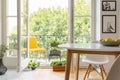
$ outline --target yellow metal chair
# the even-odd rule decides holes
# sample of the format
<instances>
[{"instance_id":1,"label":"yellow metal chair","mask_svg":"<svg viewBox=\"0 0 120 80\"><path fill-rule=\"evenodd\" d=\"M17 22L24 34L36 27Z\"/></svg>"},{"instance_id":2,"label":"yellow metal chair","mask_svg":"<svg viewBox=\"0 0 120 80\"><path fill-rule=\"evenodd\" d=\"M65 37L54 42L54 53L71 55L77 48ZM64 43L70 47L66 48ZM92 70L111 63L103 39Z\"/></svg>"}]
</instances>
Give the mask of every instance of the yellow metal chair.
<instances>
[{"instance_id":1,"label":"yellow metal chair","mask_svg":"<svg viewBox=\"0 0 120 80\"><path fill-rule=\"evenodd\" d=\"M39 48L38 46L36 37L32 36L30 36L29 41L29 48L30 52L35 53L43 53L47 50L44 48ZM24 48L23 51L26 52L27 50L28 49Z\"/></svg>"}]
</instances>

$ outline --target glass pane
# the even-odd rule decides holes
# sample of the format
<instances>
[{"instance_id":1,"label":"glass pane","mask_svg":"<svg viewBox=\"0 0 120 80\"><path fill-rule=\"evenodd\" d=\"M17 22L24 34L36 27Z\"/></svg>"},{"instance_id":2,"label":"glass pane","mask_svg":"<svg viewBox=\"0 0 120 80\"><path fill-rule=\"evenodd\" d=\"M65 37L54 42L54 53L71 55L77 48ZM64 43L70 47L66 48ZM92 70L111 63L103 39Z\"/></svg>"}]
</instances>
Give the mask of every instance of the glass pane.
<instances>
[{"instance_id":1,"label":"glass pane","mask_svg":"<svg viewBox=\"0 0 120 80\"><path fill-rule=\"evenodd\" d=\"M22 16L28 15L26 14L27 12L27 0L21 0L21 12Z\"/></svg>"},{"instance_id":2,"label":"glass pane","mask_svg":"<svg viewBox=\"0 0 120 80\"><path fill-rule=\"evenodd\" d=\"M17 16L17 0L7 0L7 11L8 9L7 13L8 11L7 16Z\"/></svg>"},{"instance_id":3,"label":"glass pane","mask_svg":"<svg viewBox=\"0 0 120 80\"><path fill-rule=\"evenodd\" d=\"M27 37L25 36L21 36L21 55L22 59L28 58L28 54L26 53L28 53L27 48Z\"/></svg>"},{"instance_id":4,"label":"glass pane","mask_svg":"<svg viewBox=\"0 0 120 80\"><path fill-rule=\"evenodd\" d=\"M77 16L90 16L91 10L91 0L75 0L74 5L74 15Z\"/></svg>"},{"instance_id":5,"label":"glass pane","mask_svg":"<svg viewBox=\"0 0 120 80\"><path fill-rule=\"evenodd\" d=\"M30 25L29 29L30 35L36 35L37 39L38 38L40 47L50 48L49 47L49 43L50 39L52 39L56 38L60 40L64 43L68 41L67 39L68 31L68 0L49 0L51 1L47 0L39 0L33 1L35 0L30 0L29 7ZM34 6L35 5L37 6Z\"/></svg>"},{"instance_id":6,"label":"glass pane","mask_svg":"<svg viewBox=\"0 0 120 80\"><path fill-rule=\"evenodd\" d=\"M91 31L90 26L90 17L80 17L82 18L78 17L75 17L74 24L74 33L75 37L74 38L75 42L78 42L76 43L81 42L89 42L90 40L90 31L91 33L90 29Z\"/></svg>"},{"instance_id":7,"label":"glass pane","mask_svg":"<svg viewBox=\"0 0 120 80\"><path fill-rule=\"evenodd\" d=\"M21 55L22 59L24 59L28 58L28 52L27 49L28 51L27 47L28 49L27 44L27 30L28 32L27 27L27 22L28 24L27 19L27 0L21 0L21 14L22 12L21 21L21 35L20 33L21 37L20 35L21 39Z\"/></svg>"},{"instance_id":8,"label":"glass pane","mask_svg":"<svg viewBox=\"0 0 120 80\"><path fill-rule=\"evenodd\" d=\"M17 34L17 18L15 17L8 17L7 20L7 31L8 35L11 35L13 33Z\"/></svg>"},{"instance_id":9,"label":"glass pane","mask_svg":"<svg viewBox=\"0 0 120 80\"><path fill-rule=\"evenodd\" d=\"M26 20L26 16L22 17L21 18L21 35L24 36L22 35L27 35L27 25L26 27L27 23Z\"/></svg>"},{"instance_id":10,"label":"glass pane","mask_svg":"<svg viewBox=\"0 0 120 80\"><path fill-rule=\"evenodd\" d=\"M8 37L7 41L8 39L9 51L9 56L17 56L17 18L15 17L8 17L7 20L7 39Z\"/></svg>"}]
</instances>

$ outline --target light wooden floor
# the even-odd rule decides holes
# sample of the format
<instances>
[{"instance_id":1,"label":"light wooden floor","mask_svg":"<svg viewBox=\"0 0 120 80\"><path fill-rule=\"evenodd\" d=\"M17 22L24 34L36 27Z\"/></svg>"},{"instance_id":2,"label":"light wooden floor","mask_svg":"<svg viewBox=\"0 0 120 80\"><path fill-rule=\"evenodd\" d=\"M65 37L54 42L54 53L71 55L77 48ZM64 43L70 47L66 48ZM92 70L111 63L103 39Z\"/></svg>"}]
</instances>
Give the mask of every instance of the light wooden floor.
<instances>
[{"instance_id":1,"label":"light wooden floor","mask_svg":"<svg viewBox=\"0 0 120 80\"><path fill-rule=\"evenodd\" d=\"M5 75L0 76L0 80L64 80L65 76L65 72L55 72L51 70L53 69L38 69L34 70L24 70L23 72L19 72L19 73L15 71L17 70L8 70ZM91 78L88 80L100 80L100 76L97 72L93 71L92 71L89 78ZM86 71L86 69L80 69L79 76L79 80L83 80L84 75ZM70 80L75 80L75 72L70 72Z\"/></svg>"},{"instance_id":2,"label":"light wooden floor","mask_svg":"<svg viewBox=\"0 0 120 80\"><path fill-rule=\"evenodd\" d=\"M65 72L55 72L51 70L53 69L41 69L35 80L64 80L65 74ZM89 78L91 79L89 80L100 80L100 76L96 71L92 71ZM83 80L84 75L86 71L86 69L80 69L79 76L79 80ZM71 72L70 75L70 80L75 80L75 72Z\"/></svg>"}]
</instances>

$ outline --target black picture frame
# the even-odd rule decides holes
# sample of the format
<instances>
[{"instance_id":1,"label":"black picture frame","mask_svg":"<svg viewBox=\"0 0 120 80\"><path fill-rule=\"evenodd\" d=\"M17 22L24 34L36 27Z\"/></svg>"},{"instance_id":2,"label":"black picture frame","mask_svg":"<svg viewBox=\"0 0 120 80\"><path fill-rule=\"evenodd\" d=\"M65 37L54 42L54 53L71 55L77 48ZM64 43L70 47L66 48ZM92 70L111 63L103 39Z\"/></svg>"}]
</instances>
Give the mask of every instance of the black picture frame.
<instances>
[{"instance_id":1,"label":"black picture frame","mask_svg":"<svg viewBox=\"0 0 120 80\"><path fill-rule=\"evenodd\" d=\"M102 11L116 11L116 1L102 1Z\"/></svg>"},{"instance_id":2,"label":"black picture frame","mask_svg":"<svg viewBox=\"0 0 120 80\"><path fill-rule=\"evenodd\" d=\"M116 15L102 15L102 33L116 33Z\"/></svg>"}]
</instances>

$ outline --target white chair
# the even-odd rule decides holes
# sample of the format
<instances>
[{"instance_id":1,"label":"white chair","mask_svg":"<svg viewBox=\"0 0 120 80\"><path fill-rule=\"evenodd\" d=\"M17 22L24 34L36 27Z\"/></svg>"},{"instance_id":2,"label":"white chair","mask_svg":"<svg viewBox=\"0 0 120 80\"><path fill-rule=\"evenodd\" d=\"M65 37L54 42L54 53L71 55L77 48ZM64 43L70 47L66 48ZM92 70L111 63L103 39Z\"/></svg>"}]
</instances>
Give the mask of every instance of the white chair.
<instances>
[{"instance_id":1,"label":"white chair","mask_svg":"<svg viewBox=\"0 0 120 80\"><path fill-rule=\"evenodd\" d=\"M120 55L119 55L113 64L110 70L106 79L107 80L120 80Z\"/></svg>"},{"instance_id":2,"label":"white chair","mask_svg":"<svg viewBox=\"0 0 120 80\"><path fill-rule=\"evenodd\" d=\"M103 65L109 62L109 60L107 56L103 55L87 54L82 60L84 62L89 64L89 65L86 72L83 80L87 80L85 79L88 78L91 70L93 67L93 66L97 65L100 69L100 73L101 73L102 80L106 79L105 78L104 76L106 76L106 73L104 68Z\"/></svg>"}]
</instances>

